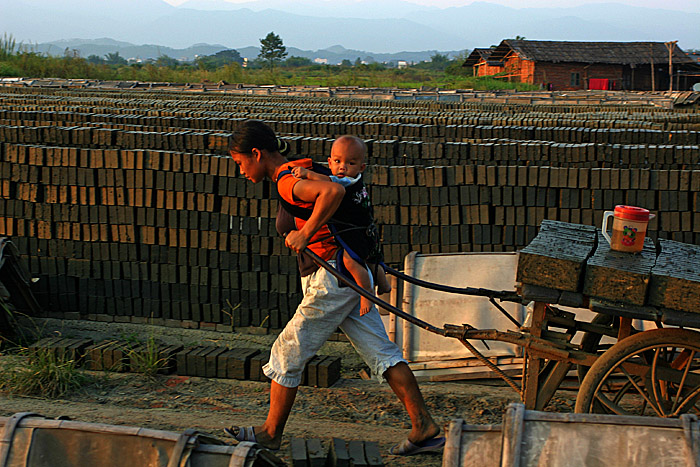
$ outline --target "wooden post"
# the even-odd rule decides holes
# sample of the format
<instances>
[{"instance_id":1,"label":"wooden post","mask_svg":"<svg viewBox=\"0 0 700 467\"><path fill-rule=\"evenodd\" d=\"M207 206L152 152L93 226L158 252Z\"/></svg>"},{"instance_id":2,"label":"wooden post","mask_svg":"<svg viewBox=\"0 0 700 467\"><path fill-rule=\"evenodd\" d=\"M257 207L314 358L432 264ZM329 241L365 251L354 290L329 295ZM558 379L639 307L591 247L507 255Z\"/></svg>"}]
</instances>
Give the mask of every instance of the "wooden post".
<instances>
[{"instance_id":1,"label":"wooden post","mask_svg":"<svg viewBox=\"0 0 700 467\"><path fill-rule=\"evenodd\" d=\"M524 359L526 363L524 378L524 382L523 401L527 410L535 410L538 391L539 393L539 376L543 363L543 359L537 355L533 355L532 351L528 349ZM533 336L538 338L541 337L543 327L545 326L546 316L546 304L541 302L535 302L529 333Z\"/></svg>"},{"instance_id":2,"label":"wooden post","mask_svg":"<svg viewBox=\"0 0 700 467\"><path fill-rule=\"evenodd\" d=\"M652 91L655 91L655 79L654 60L653 55L652 46L653 45L649 44L650 54L651 74L651 83Z\"/></svg>"},{"instance_id":3,"label":"wooden post","mask_svg":"<svg viewBox=\"0 0 700 467\"><path fill-rule=\"evenodd\" d=\"M620 322L618 334L618 341L625 339L631 335L632 325L632 319L627 317L619 317Z\"/></svg>"},{"instance_id":4,"label":"wooden post","mask_svg":"<svg viewBox=\"0 0 700 467\"><path fill-rule=\"evenodd\" d=\"M670 41L665 43L669 53L669 91L673 91L673 71L672 60L673 52L675 48L677 41Z\"/></svg>"},{"instance_id":5,"label":"wooden post","mask_svg":"<svg viewBox=\"0 0 700 467\"><path fill-rule=\"evenodd\" d=\"M504 419L503 434L503 439L501 465L511 467L520 467L522 448L523 434L525 418L525 410L533 410L527 409L520 404L511 404L507 409Z\"/></svg>"},{"instance_id":6,"label":"wooden post","mask_svg":"<svg viewBox=\"0 0 700 467\"><path fill-rule=\"evenodd\" d=\"M635 68L633 67L631 67L631 77L630 90L634 90L635 88L635 72L634 74Z\"/></svg>"}]
</instances>

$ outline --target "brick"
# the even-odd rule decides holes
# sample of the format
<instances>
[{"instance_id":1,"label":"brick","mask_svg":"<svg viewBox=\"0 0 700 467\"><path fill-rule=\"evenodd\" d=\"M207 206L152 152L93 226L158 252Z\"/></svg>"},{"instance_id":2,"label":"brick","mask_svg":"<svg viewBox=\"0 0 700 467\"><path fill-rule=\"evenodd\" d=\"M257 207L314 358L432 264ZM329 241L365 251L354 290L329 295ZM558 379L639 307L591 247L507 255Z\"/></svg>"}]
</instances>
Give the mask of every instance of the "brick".
<instances>
[{"instance_id":1,"label":"brick","mask_svg":"<svg viewBox=\"0 0 700 467\"><path fill-rule=\"evenodd\" d=\"M351 459L351 465L359 467L364 467L368 465L365 454L364 449L364 445L363 441L351 440L347 444L348 453Z\"/></svg>"},{"instance_id":2,"label":"brick","mask_svg":"<svg viewBox=\"0 0 700 467\"><path fill-rule=\"evenodd\" d=\"M671 240L659 239L658 244L661 251L651 271L651 278L649 286L649 305L658 306L681 311L698 313L697 304L700 299L700 270L698 266L700 262L700 246L677 242Z\"/></svg>"},{"instance_id":3,"label":"brick","mask_svg":"<svg viewBox=\"0 0 700 467\"><path fill-rule=\"evenodd\" d=\"M593 256L588 260L583 287L583 293L589 296L634 305L644 305L647 289L652 268L656 260L656 252L653 240L646 238L642 252L633 254L611 250L607 240L598 231L598 245Z\"/></svg>"},{"instance_id":4,"label":"brick","mask_svg":"<svg viewBox=\"0 0 700 467\"><path fill-rule=\"evenodd\" d=\"M112 341L102 341L102 342L90 345L85 349L86 355L86 367L91 370L104 370L109 368L105 364L105 358L104 360L103 350L110 345L111 345Z\"/></svg>"},{"instance_id":5,"label":"brick","mask_svg":"<svg viewBox=\"0 0 700 467\"><path fill-rule=\"evenodd\" d=\"M341 361L341 357L327 356L317 364L317 385L320 387L330 387L340 379Z\"/></svg>"},{"instance_id":6,"label":"brick","mask_svg":"<svg viewBox=\"0 0 700 467\"><path fill-rule=\"evenodd\" d=\"M541 223L539 232L529 245L520 251L516 276L518 282L566 291L579 292L587 258L592 254L595 244L595 227L590 226L569 224L550 220L546 220Z\"/></svg>"},{"instance_id":7,"label":"brick","mask_svg":"<svg viewBox=\"0 0 700 467\"><path fill-rule=\"evenodd\" d=\"M292 462L292 466L297 467L309 467L309 463L306 446L306 442L303 438L292 437L290 441L290 446Z\"/></svg>"},{"instance_id":8,"label":"brick","mask_svg":"<svg viewBox=\"0 0 700 467\"><path fill-rule=\"evenodd\" d=\"M190 375L203 377L206 376L206 355L217 349L212 346L199 346L189 352L187 362L187 368Z\"/></svg>"},{"instance_id":9,"label":"brick","mask_svg":"<svg viewBox=\"0 0 700 467\"><path fill-rule=\"evenodd\" d=\"M228 378L242 380L251 379L251 362L252 358L260 353L258 349L235 348L219 355L218 372L218 376L222 378Z\"/></svg>"},{"instance_id":10,"label":"brick","mask_svg":"<svg viewBox=\"0 0 700 467\"><path fill-rule=\"evenodd\" d=\"M348 451L346 442L344 440L337 438L332 438L327 459L327 465L332 465L338 467L349 467L353 465Z\"/></svg>"},{"instance_id":11,"label":"brick","mask_svg":"<svg viewBox=\"0 0 700 467\"><path fill-rule=\"evenodd\" d=\"M262 367L269 361L270 353L269 351L264 351L252 356L250 363L250 380L257 381L267 381L269 380L262 371Z\"/></svg>"},{"instance_id":12,"label":"brick","mask_svg":"<svg viewBox=\"0 0 700 467\"><path fill-rule=\"evenodd\" d=\"M176 368L177 374L182 376L189 375L187 361L187 357L191 349L185 349L181 350L175 354L176 364Z\"/></svg>"}]
</instances>

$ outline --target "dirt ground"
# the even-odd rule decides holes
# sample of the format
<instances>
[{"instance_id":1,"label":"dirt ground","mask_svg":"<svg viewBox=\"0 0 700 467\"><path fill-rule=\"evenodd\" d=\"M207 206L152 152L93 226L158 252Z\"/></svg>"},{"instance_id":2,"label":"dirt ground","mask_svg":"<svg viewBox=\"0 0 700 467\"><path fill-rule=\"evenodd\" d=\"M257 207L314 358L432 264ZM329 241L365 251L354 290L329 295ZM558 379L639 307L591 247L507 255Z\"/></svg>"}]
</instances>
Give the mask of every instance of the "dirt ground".
<instances>
[{"instance_id":1,"label":"dirt ground","mask_svg":"<svg viewBox=\"0 0 700 467\"><path fill-rule=\"evenodd\" d=\"M225 439L221 429L231 425L254 425L262 422L267 412L269 393L269 383L163 375L151 380L140 374L124 373L89 372L90 382L77 391L63 396L60 400L0 395L0 416L9 416L16 412L33 411L48 417L66 416L78 421L135 426L178 432L191 428ZM440 453L407 457L389 455L390 447L403 439L410 428L409 419L388 385L361 379L357 374L364 366L348 343L330 341L321 349L320 354L343 356L342 379L330 388L301 387L286 430L283 444L277 455L290 463L289 441L291 437L317 438L322 440L326 449L331 437L378 442L385 465L395 466L440 466L442 461ZM519 399L518 395L508 387L494 381L456 382L420 383L428 406L437 422L446 428L451 420L461 418L471 424L486 424L499 423L508 404ZM59 333L68 337L92 336L97 340L102 332L113 337L154 332L165 341L182 340L192 344L223 340L241 341L265 348L275 336L254 336L231 333L222 336L195 331L183 337L182 330L153 330L114 325L64 323L47 321L41 325L44 334ZM555 398L548 410L567 412L573 411L574 400L571 393L563 393Z\"/></svg>"}]
</instances>

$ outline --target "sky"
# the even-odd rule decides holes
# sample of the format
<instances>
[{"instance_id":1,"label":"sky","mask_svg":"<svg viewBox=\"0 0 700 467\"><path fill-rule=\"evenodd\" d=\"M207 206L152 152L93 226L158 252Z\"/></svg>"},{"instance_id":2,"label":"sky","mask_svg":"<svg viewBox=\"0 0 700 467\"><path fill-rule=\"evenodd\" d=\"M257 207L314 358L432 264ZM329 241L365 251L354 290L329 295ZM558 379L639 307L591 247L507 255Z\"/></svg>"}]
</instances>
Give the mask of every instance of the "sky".
<instances>
[{"instance_id":1,"label":"sky","mask_svg":"<svg viewBox=\"0 0 700 467\"><path fill-rule=\"evenodd\" d=\"M568 7L591 4L602 3L617 3L640 7L665 9L696 12L700 12L700 0L483 0L487 2L498 4L515 8L547 8ZM462 6L472 4L473 0L407 0L411 2L422 5L444 8L455 6ZM164 0L173 5L179 5L187 0ZM231 3L239 3L248 2L252 0L225 0ZM294 0L289 0L289 3L294 3ZM380 2L383 0L374 0Z\"/></svg>"},{"instance_id":2,"label":"sky","mask_svg":"<svg viewBox=\"0 0 700 467\"><path fill-rule=\"evenodd\" d=\"M21 41L28 43L109 38L138 45L147 44L183 49L202 43L237 49L257 45L258 39L271 31L281 35L286 46L307 50L317 50L336 46L373 53L396 53L404 51L457 51L496 44L508 37L524 36L532 40L606 41L677 41L682 49L700 49L700 0L342 0L228 0L234 8L220 14L210 9L225 2L220 0L0 0L0 34L4 31ZM162 9L164 1L180 4L190 1L195 9L198 4L203 11ZM263 11L235 12L244 3ZM34 4L46 5L28 16L27 7ZM275 6L285 11L279 14L264 10ZM415 2L434 7L412 6ZM143 4L143 8L124 8ZM462 6L451 11L448 6Z\"/></svg>"}]
</instances>

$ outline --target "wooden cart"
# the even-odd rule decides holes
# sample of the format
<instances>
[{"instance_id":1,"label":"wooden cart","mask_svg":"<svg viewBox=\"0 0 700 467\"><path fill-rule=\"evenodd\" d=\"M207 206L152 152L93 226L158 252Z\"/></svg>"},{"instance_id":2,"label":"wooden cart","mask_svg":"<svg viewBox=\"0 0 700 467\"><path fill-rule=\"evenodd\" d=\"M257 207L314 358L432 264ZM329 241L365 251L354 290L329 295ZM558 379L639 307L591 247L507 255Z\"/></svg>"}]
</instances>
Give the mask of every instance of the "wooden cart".
<instances>
[{"instance_id":1,"label":"wooden cart","mask_svg":"<svg viewBox=\"0 0 700 467\"><path fill-rule=\"evenodd\" d=\"M660 324L700 328L700 315L689 315L677 321L683 315L661 312L650 307L640 308L625 307L587 298L586 303L591 310L599 313L591 323L575 320L575 313L564 311L545 301L535 301L530 323L519 332L460 329L449 327L446 335L463 339L488 339L509 342L524 347L523 383L520 387L513 380L508 381L511 386L519 392L526 409L543 410L571 369L577 369L581 383L577 398L575 411L579 413L614 413L620 415L652 415L660 417L677 417L684 413L700 414L700 332L682 328L663 328L639 331L632 326L633 320L645 320ZM602 336L616 337L617 342L609 347L600 344ZM580 344L570 344L571 338L578 332L584 332ZM509 377L493 367L505 379Z\"/></svg>"},{"instance_id":2,"label":"wooden cart","mask_svg":"<svg viewBox=\"0 0 700 467\"><path fill-rule=\"evenodd\" d=\"M700 414L700 332L687 328L700 328L700 247L660 239L658 246L647 237L643 253L634 255L612 251L598 230L594 227L544 220L536 238L520 252L517 290L509 291L448 287L416 279L389 268L387 272L415 285L443 291L485 297L516 326L517 331L479 330L465 324L436 327L381 301L350 282L316 256L316 261L357 291L371 299L378 305L428 331L459 340L477 358L519 393L527 410L543 410L569 372L576 368L581 382L575 410L580 413L610 413L622 415L649 415L661 417L677 417L684 413ZM520 385L471 345L472 340L508 342L524 349L522 381ZM528 304L531 311L525 323L519 323L498 302L513 301ZM576 309L590 309L598 314L590 322L577 319ZM642 330L640 322L651 323L655 329ZM614 345L606 344L605 336L613 339ZM574 336L579 335L581 340L574 344Z\"/></svg>"}]
</instances>

